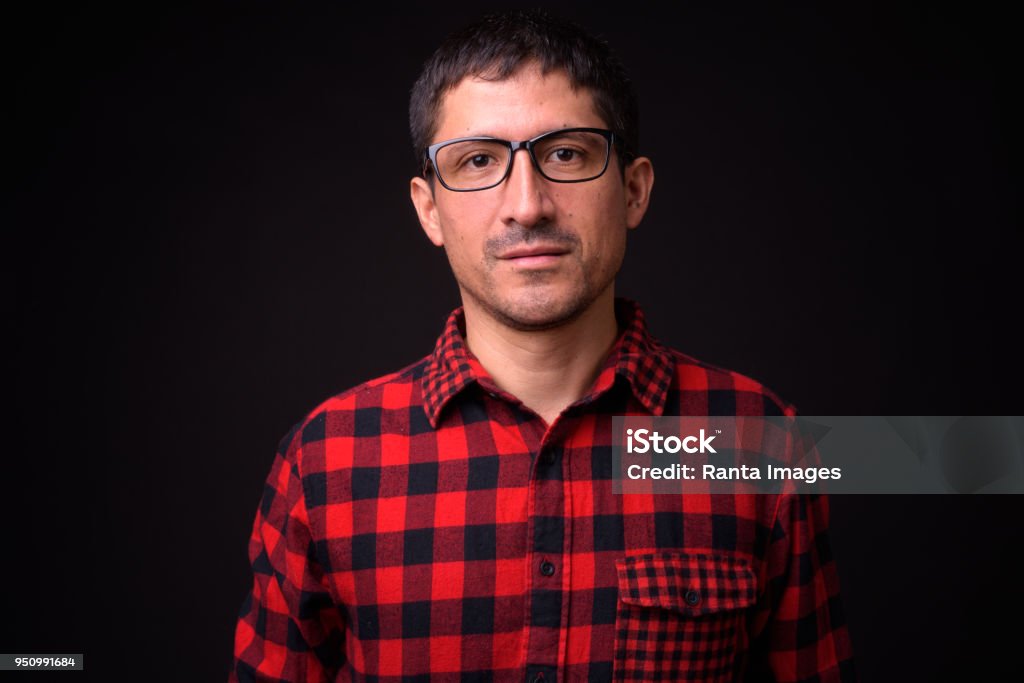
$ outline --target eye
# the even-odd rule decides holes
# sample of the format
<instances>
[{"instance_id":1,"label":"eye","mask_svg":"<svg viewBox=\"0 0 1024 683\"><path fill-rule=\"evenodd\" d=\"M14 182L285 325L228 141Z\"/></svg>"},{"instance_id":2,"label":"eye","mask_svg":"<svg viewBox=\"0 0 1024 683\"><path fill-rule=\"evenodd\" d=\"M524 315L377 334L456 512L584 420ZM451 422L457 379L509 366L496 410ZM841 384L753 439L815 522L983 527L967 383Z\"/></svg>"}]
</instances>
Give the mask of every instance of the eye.
<instances>
[{"instance_id":1,"label":"eye","mask_svg":"<svg viewBox=\"0 0 1024 683\"><path fill-rule=\"evenodd\" d=\"M561 162L568 162L572 161L575 157L577 153L576 151L571 149L565 148L561 148L556 150L554 154L556 159Z\"/></svg>"},{"instance_id":2,"label":"eye","mask_svg":"<svg viewBox=\"0 0 1024 683\"><path fill-rule=\"evenodd\" d=\"M499 159L492 153L488 150L479 150L465 153L461 156L456 167L461 170L466 171L482 171L494 167L499 163Z\"/></svg>"},{"instance_id":3,"label":"eye","mask_svg":"<svg viewBox=\"0 0 1024 683\"><path fill-rule=\"evenodd\" d=\"M568 146L563 143L563 146L553 147L545 153L545 163L550 164L556 164L562 166L577 165L584 162L589 157L588 152L577 145Z\"/></svg>"}]
</instances>

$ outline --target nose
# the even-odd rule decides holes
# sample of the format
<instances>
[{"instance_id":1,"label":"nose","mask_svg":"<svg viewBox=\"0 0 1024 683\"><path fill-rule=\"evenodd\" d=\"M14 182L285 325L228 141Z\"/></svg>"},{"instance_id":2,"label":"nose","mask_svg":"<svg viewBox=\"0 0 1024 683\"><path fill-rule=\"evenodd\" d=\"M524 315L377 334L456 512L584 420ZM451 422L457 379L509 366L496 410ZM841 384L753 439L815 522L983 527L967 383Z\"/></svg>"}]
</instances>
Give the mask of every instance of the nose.
<instances>
[{"instance_id":1,"label":"nose","mask_svg":"<svg viewBox=\"0 0 1024 683\"><path fill-rule=\"evenodd\" d=\"M553 218L554 206L550 193L550 183L540 175L526 149L518 149L513 156L509 176L501 186L503 197L502 213L504 222L514 222L526 227L531 227L543 221Z\"/></svg>"}]
</instances>

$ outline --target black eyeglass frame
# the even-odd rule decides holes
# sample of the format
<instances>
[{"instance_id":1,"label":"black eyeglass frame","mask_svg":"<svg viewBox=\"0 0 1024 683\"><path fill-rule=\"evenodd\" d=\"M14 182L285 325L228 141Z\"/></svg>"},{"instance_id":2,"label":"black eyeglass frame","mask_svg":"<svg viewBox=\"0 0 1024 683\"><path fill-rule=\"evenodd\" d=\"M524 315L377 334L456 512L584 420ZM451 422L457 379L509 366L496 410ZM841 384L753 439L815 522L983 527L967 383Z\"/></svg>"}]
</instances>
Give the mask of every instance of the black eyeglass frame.
<instances>
[{"instance_id":1,"label":"black eyeglass frame","mask_svg":"<svg viewBox=\"0 0 1024 683\"><path fill-rule=\"evenodd\" d=\"M507 179L513 166L516 152L521 149L526 150L533 166L546 180L559 183L575 183L592 181L602 176L607 170L611 156L612 145L619 145L621 161L632 156L622 148L622 137L607 129L583 127L573 127L546 132L531 139L517 142L486 136L473 136L442 141L429 146L424 153L424 175L431 170L443 187L454 192L472 192L490 189L499 185ZM509 147L510 151L507 165L501 177L495 182L484 187L467 189L457 189L448 185L437 170L436 156L440 149L453 144L471 141L481 141L503 143ZM555 179L544 173L534 154L534 145L548 137L574 132L582 132L598 134L605 138L607 145L604 165L596 175L579 179Z\"/></svg>"}]
</instances>

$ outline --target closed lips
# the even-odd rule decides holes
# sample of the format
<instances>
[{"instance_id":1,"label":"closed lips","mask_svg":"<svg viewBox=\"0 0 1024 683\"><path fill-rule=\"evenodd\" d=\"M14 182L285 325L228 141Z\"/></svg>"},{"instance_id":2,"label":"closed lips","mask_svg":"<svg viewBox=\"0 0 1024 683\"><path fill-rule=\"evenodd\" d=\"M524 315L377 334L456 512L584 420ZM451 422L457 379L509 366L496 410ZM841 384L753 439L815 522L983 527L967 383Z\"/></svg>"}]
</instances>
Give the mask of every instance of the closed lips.
<instances>
[{"instance_id":1,"label":"closed lips","mask_svg":"<svg viewBox=\"0 0 1024 683\"><path fill-rule=\"evenodd\" d=\"M529 247L524 247L511 250L500 255L499 258L506 259L510 259L526 257L552 255L552 256L565 254L569 251L566 248L558 246L554 246L534 245Z\"/></svg>"}]
</instances>

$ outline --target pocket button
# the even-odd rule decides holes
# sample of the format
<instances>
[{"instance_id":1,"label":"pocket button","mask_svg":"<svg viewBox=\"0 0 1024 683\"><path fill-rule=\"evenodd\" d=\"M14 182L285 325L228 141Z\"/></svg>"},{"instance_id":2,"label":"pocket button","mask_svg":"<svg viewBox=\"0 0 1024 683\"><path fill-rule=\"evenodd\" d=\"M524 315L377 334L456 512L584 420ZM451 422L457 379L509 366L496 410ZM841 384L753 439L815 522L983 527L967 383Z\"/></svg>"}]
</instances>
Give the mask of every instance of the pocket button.
<instances>
[{"instance_id":1,"label":"pocket button","mask_svg":"<svg viewBox=\"0 0 1024 683\"><path fill-rule=\"evenodd\" d=\"M687 590L684 596L684 599L687 605L691 606L695 606L699 604L701 599L700 592L692 588Z\"/></svg>"}]
</instances>

